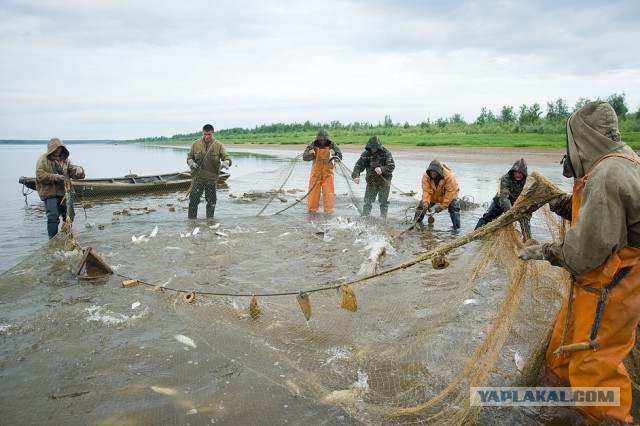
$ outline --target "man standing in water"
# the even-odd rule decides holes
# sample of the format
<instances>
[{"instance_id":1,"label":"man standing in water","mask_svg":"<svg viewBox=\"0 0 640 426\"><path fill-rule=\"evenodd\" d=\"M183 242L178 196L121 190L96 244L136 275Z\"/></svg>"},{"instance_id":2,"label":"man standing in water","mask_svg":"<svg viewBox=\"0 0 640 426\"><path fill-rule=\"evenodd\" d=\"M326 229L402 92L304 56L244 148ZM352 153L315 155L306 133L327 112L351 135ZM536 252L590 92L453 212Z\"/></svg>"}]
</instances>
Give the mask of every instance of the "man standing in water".
<instances>
[{"instance_id":1,"label":"man standing in water","mask_svg":"<svg viewBox=\"0 0 640 426\"><path fill-rule=\"evenodd\" d=\"M395 164L391 152L382 145L378 137L374 135L368 141L364 153L362 153L353 170L352 177L356 184L360 183L360 173L366 170L366 176L365 178L367 183L364 197L363 216L369 216L372 209L372 204L378 196L380 207L380 216L386 219L389 205L388 199L391 185L392 173L395 168Z\"/></svg>"},{"instance_id":2,"label":"man standing in water","mask_svg":"<svg viewBox=\"0 0 640 426\"><path fill-rule=\"evenodd\" d=\"M563 163L563 176L574 179L573 194L560 196L549 203L551 210L572 222L562 242L525 247L518 255L522 260L537 259L565 268L571 275L570 294L557 319L545 358L546 371L551 372L550 381L558 378L572 387L612 387L620 389L620 404L616 406L586 406L575 403L590 419L601 422L609 417L627 423L634 422L630 412L632 401L632 385L623 361L635 345L637 327L640 321L640 202L640 157L621 140L616 113L609 103L598 101L587 104L571 115L567 123L567 151Z\"/></svg>"},{"instance_id":3,"label":"man standing in water","mask_svg":"<svg viewBox=\"0 0 640 426\"><path fill-rule=\"evenodd\" d=\"M489 208L479 220L475 228L475 230L494 220L510 209L517 199L522 191L528 174L526 161L522 158L514 163L511 169L501 178L498 192L493 199ZM523 219L520 223L522 228L523 240L525 241L531 239L530 223L528 219Z\"/></svg>"},{"instance_id":4,"label":"man standing in water","mask_svg":"<svg viewBox=\"0 0 640 426\"><path fill-rule=\"evenodd\" d=\"M83 168L72 163L69 159L69 152L64 143L59 138L53 138L48 142L47 153L40 157L36 166L36 189L40 198L44 203L47 220L47 228L49 239L53 238L59 231L60 217L66 220L68 212L70 221L74 220L70 213L72 210L67 208L67 204L73 201L66 199L67 194L71 193L72 188L69 179L82 179L86 176Z\"/></svg>"},{"instance_id":5,"label":"man standing in water","mask_svg":"<svg viewBox=\"0 0 640 426\"><path fill-rule=\"evenodd\" d=\"M188 215L189 219L196 219L201 196L204 190L206 202L206 216L209 220L214 218L215 208L217 200L216 187L219 173L221 167L228 169L232 163L232 159L228 154L225 147L219 141L214 138L214 129L212 125L206 124L203 128L203 137L193 142L190 151L187 155L187 161L192 173L192 181L189 202Z\"/></svg>"},{"instance_id":6,"label":"man standing in water","mask_svg":"<svg viewBox=\"0 0 640 426\"><path fill-rule=\"evenodd\" d=\"M315 139L304 151L303 156L303 161L313 161L309 183L308 198L308 211L312 213L318 212L321 193L323 200L324 213L330 213L334 211L334 174L333 170L334 166L333 161L340 161L342 158L342 153L334 142L329 139L328 133L325 129L321 129L318 133Z\"/></svg>"}]
</instances>

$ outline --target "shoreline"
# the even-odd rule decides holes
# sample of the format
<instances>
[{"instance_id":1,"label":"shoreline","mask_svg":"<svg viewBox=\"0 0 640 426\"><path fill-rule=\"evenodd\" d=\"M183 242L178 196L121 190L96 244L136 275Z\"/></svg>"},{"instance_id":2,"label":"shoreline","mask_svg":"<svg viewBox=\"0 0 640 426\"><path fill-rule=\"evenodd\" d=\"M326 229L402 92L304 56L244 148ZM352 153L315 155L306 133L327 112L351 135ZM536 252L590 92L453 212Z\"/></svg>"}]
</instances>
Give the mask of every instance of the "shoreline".
<instances>
[{"instance_id":1,"label":"shoreline","mask_svg":"<svg viewBox=\"0 0 640 426\"><path fill-rule=\"evenodd\" d=\"M461 161L476 163L503 163L511 165L520 158L524 158L528 165L541 166L559 165L560 161L565 153L565 149L551 148L519 148L452 146L432 146L426 147L402 145L391 145L387 147L395 158L418 155L422 157L444 161ZM224 146L229 152L234 149L272 151L282 150L303 152L308 144L228 144ZM347 153L362 153L365 145L357 145L353 144L345 145L337 144L341 151Z\"/></svg>"}]
</instances>

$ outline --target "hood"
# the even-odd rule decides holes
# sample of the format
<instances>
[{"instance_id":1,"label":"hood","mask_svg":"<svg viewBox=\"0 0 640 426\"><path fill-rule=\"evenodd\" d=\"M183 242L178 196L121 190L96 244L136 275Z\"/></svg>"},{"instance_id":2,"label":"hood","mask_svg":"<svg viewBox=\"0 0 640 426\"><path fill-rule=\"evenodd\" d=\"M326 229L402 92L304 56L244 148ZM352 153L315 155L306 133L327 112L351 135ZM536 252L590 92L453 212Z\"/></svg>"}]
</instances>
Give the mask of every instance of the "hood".
<instances>
[{"instance_id":1,"label":"hood","mask_svg":"<svg viewBox=\"0 0 640 426\"><path fill-rule=\"evenodd\" d=\"M525 178L528 176L527 165L523 157L514 163L512 167L509 171L509 175L513 178L513 172L516 171L522 172Z\"/></svg>"},{"instance_id":2,"label":"hood","mask_svg":"<svg viewBox=\"0 0 640 426\"><path fill-rule=\"evenodd\" d=\"M382 145L379 138L375 135L373 135L368 141L366 145L365 149L369 151L373 148L382 149Z\"/></svg>"},{"instance_id":3,"label":"hood","mask_svg":"<svg viewBox=\"0 0 640 426\"><path fill-rule=\"evenodd\" d=\"M569 117L566 128L567 156L563 164L563 176L568 177L582 178L600 158L610 153L617 152L633 155L633 150L621 141L618 125L618 120L614 109L609 103L602 101L596 101L585 105Z\"/></svg>"},{"instance_id":4,"label":"hood","mask_svg":"<svg viewBox=\"0 0 640 426\"><path fill-rule=\"evenodd\" d=\"M330 143L333 142L329 139L329 135L328 132L324 129L320 129L313 143L324 140Z\"/></svg>"},{"instance_id":5,"label":"hood","mask_svg":"<svg viewBox=\"0 0 640 426\"><path fill-rule=\"evenodd\" d=\"M65 159L69 157L69 152L62 140L58 138L53 138L49 141L47 149L47 156L50 156L58 147L62 147L63 148L63 152L62 153L61 158Z\"/></svg>"},{"instance_id":6,"label":"hood","mask_svg":"<svg viewBox=\"0 0 640 426\"><path fill-rule=\"evenodd\" d=\"M429 165L427 169L427 172L434 170L441 176L445 175L442 173L444 172L443 168L441 164L438 160L433 160Z\"/></svg>"}]
</instances>

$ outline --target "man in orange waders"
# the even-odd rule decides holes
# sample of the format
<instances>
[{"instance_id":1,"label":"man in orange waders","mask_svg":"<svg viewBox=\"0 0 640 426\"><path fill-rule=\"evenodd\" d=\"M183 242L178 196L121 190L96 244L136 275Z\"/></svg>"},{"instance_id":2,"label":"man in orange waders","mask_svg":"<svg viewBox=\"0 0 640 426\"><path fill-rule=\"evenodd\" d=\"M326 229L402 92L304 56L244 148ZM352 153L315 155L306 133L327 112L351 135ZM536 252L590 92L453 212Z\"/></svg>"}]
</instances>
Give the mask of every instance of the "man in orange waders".
<instances>
[{"instance_id":1,"label":"man in orange waders","mask_svg":"<svg viewBox=\"0 0 640 426\"><path fill-rule=\"evenodd\" d=\"M599 422L611 418L627 423L634 422L630 412L632 400L630 379L622 362L634 346L637 326L640 320L640 157L621 140L616 113L609 103L598 101L587 104L571 115L567 123L567 152L563 164L563 176L574 179L573 194L560 196L549 203L551 210L571 221L571 227L567 232L563 242L529 246L519 253L520 259L539 259L564 268L571 273L572 282L569 295L555 325L545 360L545 368L572 387L612 387L620 389L620 406L594 406L576 405L590 420Z\"/></svg>"},{"instance_id":2,"label":"man in orange waders","mask_svg":"<svg viewBox=\"0 0 640 426\"><path fill-rule=\"evenodd\" d=\"M304 150L303 157L303 161L313 161L309 183L308 200L308 211L312 213L318 212L321 194L322 194L324 212L329 213L334 211L334 174L333 170L334 166L333 162L342 160L342 153L334 142L329 139L328 133L325 129L321 129L318 133L315 140Z\"/></svg>"}]
</instances>

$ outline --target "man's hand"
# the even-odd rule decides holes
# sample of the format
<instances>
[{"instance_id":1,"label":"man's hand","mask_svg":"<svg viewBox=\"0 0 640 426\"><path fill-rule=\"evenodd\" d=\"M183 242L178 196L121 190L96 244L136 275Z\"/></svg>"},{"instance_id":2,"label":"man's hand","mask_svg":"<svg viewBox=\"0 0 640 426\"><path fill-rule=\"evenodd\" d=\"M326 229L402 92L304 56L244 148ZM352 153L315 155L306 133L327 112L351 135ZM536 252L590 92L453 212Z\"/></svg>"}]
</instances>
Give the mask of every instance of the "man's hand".
<instances>
[{"instance_id":1,"label":"man's hand","mask_svg":"<svg viewBox=\"0 0 640 426\"><path fill-rule=\"evenodd\" d=\"M192 172L196 170L198 167L197 163L192 159L189 159L187 163L190 168Z\"/></svg>"},{"instance_id":2,"label":"man's hand","mask_svg":"<svg viewBox=\"0 0 640 426\"><path fill-rule=\"evenodd\" d=\"M330 156L335 156L335 151L332 149L330 149L329 154L330 152Z\"/></svg>"},{"instance_id":3,"label":"man's hand","mask_svg":"<svg viewBox=\"0 0 640 426\"><path fill-rule=\"evenodd\" d=\"M55 182L63 182L65 181L65 177L64 176L59 174L57 174L53 175L55 176Z\"/></svg>"},{"instance_id":4,"label":"man's hand","mask_svg":"<svg viewBox=\"0 0 640 426\"><path fill-rule=\"evenodd\" d=\"M434 213L439 213L443 211L442 207L439 205L434 208Z\"/></svg>"},{"instance_id":5,"label":"man's hand","mask_svg":"<svg viewBox=\"0 0 640 426\"><path fill-rule=\"evenodd\" d=\"M376 167L374 170L376 174L381 175L382 173L382 171L380 167Z\"/></svg>"},{"instance_id":6,"label":"man's hand","mask_svg":"<svg viewBox=\"0 0 640 426\"><path fill-rule=\"evenodd\" d=\"M360 179L361 178L357 177L353 179L356 184L359 184L360 183Z\"/></svg>"},{"instance_id":7,"label":"man's hand","mask_svg":"<svg viewBox=\"0 0 640 426\"><path fill-rule=\"evenodd\" d=\"M309 149L308 152L309 155L314 155L316 154L314 149Z\"/></svg>"},{"instance_id":8,"label":"man's hand","mask_svg":"<svg viewBox=\"0 0 640 426\"><path fill-rule=\"evenodd\" d=\"M222 160L221 167L225 169L229 169L230 165L230 162L228 160L224 160L223 162Z\"/></svg>"},{"instance_id":9,"label":"man's hand","mask_svg":"<svg viewBox=\"0 0 640 426\"><path fill-rule=\"evenodd\" d=\"M518 257L522 260L545 260L542 251L542 244L532 245L526 246L517 253Z\"/></svg>"}]
</instances>

